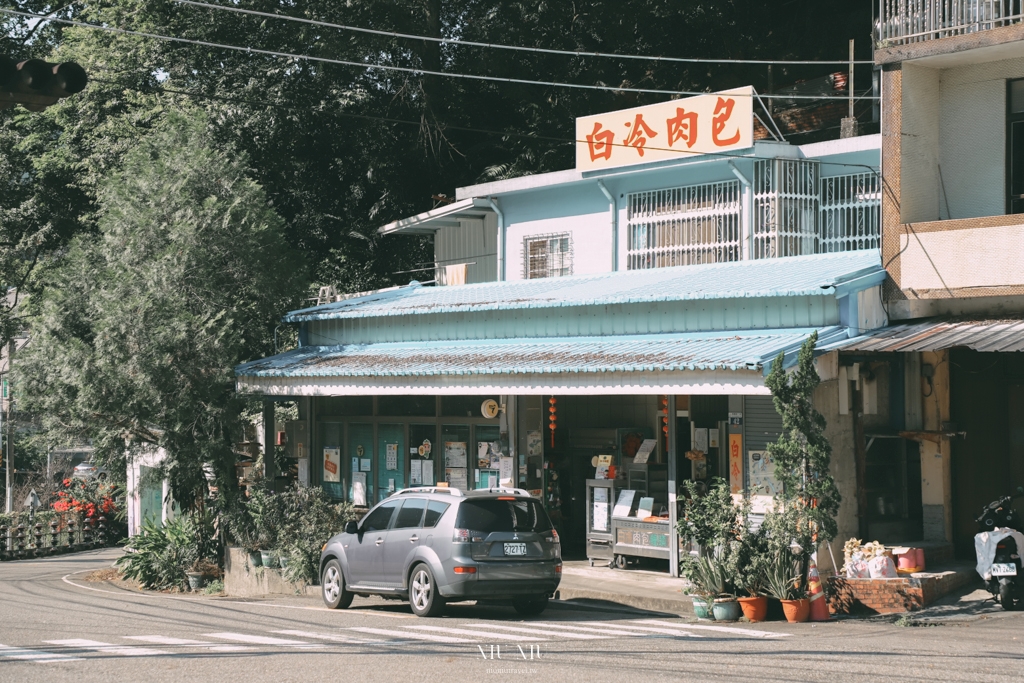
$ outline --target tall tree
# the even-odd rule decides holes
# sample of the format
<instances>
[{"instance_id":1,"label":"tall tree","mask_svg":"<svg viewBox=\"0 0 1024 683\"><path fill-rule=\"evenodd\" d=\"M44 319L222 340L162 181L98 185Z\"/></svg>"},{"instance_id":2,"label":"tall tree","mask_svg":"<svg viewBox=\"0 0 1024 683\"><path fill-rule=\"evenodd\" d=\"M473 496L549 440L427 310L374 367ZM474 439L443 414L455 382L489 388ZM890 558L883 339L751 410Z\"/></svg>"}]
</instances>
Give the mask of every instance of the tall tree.
<instances>
[{"instance_id":1,"label":"tall tree","mask_svg":"<svg viewBox=\"0 0 1024 683\"><path fill-rule=\"evenodd\" d=\"M231 445L241 437L239 415L245 400L234 392L233 368L238 363L273 352L273 328L279 313L300 303L307 282L302 261L284 239L284 223L269 205L263 189L248 177L245 156L216 145L205 114L193 110L169 114L125 156L124 167L100 187L97 233L75 237L65 257L46 270L51 286L28 302L34 321L32 342L17 361L16 380L23 407L38 414L48 437L90 437L98 455L115 472L124 472L124 458L160 447L167 451L166 465L175 499L187 507L205 491L204 463L214 464L219 485L230 491L236 483Z\"/></svg>"}]
</instances>

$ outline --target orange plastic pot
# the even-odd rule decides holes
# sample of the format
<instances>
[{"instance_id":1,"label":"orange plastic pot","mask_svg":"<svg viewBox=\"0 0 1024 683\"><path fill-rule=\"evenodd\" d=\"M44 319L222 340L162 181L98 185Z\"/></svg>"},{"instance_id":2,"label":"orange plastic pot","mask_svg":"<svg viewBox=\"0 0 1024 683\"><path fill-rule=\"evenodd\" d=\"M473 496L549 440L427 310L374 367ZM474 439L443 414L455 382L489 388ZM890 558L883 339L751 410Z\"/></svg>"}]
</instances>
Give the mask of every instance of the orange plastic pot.
<instances>
[{"instance_id":1,"label":"orange plastic pot","mask_svg":"<svg viewBox=\"0 0 1024 683\"><path fill-rule=\"evenodd\" d=\"M798 623L808 621L810 612L810 601L806 599L798 600L781 600L782 607L788 623Z\"/></svg>"},{"instance_id":2,"label":"orange plastic pot","mask_svg":"<svg viewBox=\"0 0 1024 683\"><path fill-rule=\"evenodd\" d=\"M748 621L755 622L765 621L768 609L768 601L767 597L740 597L738 599L743 615Z\"/></svg>"}]
</instances>

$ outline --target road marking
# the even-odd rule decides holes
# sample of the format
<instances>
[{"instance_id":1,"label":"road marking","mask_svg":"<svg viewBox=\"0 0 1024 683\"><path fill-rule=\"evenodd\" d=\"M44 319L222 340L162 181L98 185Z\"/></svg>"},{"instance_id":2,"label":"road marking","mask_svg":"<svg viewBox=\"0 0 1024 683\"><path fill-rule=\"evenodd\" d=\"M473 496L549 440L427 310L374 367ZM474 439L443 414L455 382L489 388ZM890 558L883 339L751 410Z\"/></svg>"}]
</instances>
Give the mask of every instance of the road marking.
<instances>
[{"instance_id":1,"label":"road marking","mask_svg":"<svg viewBox=\"0 0 1024 683\"><path fill-rule=\"evenodd\" d=\"M597 628L589 626L578 626L563 622L553 623L537 622L537 625L545 628L568 629L575 631L581 631L612 636L640 637L646 634L637 630L628 630L617 628L607 627Z\"/></svg>"},{"instance_id":2,"label":"road marking","mask_svg":"<svg viewBox=\"0 0 1024 683\"><path fill-rule=\"evenodd\" d=\"M73 657L67 655L4 645L0 645L0 659L10 659L32 661L35 663L49 663L79 661L83 661L83 658Z\"/></svg>"},{"instance_id":3,"label":"road marking","mask_svg":"<svg viewBox=\"0 0 1024 683\"><path fill-rule=\"evenodd\" d=\"M84 639L45 640L49 644L59 645L72 648L87 649L107 654L112 654L122 656L149 656L170 655L170 652L156 649L133 646L119 646L103 642Z\"/></svg>"},{"instance_id":4,"label":"road marking","mask_svg":"<svg viewBox=\"0 0 1024 683\"><path fill-rule=\"evenodd\" d=\"M207 637L239 642L252 645L266 645L281 646L301 648L318 648L324 645L317 643L307 643L309 642L248 634L244 634L229 632L221 632L219 633L213 633L201 634Z\"/></svg>"},{"instance_id":5,"label":"road marking","mask_svg":"<svg viewBox=\"0 0 1024 683\"><path fill-rule=\"evenodd\" d=\"M228 645L218 644L207 641L200 641L156 635L149 635L147 636L125 636L123 638L160 645L201 647L212 651L225 652L249 651L256 648L239 645Z\"/></svg>"},{"instance_id":6,"label":"road marking","mask_svg":"<svg viewBox=\"0 0 1024 683\"><path fill-rule=\"evenodd\" d=\"M547 638L541 638L504 634L479 632L463 628L455 628L426 625L409 625L407 628L426 631L431 631L443 633L450 633L456 635L466 635L476 637L484 637L501 640L508 640L524 642L542 642L548 640ZM487 628L487 626L481 625L474 625L478 628Z\"/></svg>"},{"instance_id":7,"label":"road marking","mask_svg":"<svg viewBox=\"0 0 1024 683\"><path fill-rule=\"evenodd\" d=\"M328 634L298 630L276 630L270 632L278 634L326 640L336 642L354 644L383 643L388 641L378 639L364 638L357 638L353 636L347 636L335 634Z\"/></svg>"},{"instance_id":8,"label":"road marking","mask_svg":"<svg viewBox=\"0 0 1024 683\"><path fill-rule=\"evenodd\" d=\"M780 633L737 627L731 627L700 624L679 624L653 619L647 619L643 620L633 620L637 623L671 627L675 628L699 630L715 631L751 637L766 638L778 638L792 636L788 633Z\"/></svg>"},{"instance_id":9,"label":"road marking","mask_svg":"<svg viewBox=\"0 0 1024 683\"><path fill-rule=\"evenodd\" d=\"M564 638L582 640L605 639L614 638L610 635L598 635L531 628L507 625L503 623L492 622L488 622L483 624L470 624L464 625L470 628L494 628L502 630L547 636L555 636Z\"/></svg>"},{"instance_id":10,"label":"road marking","mask_svg":"<svg viewBox=\"0 0 1024 683\"><path fill-rule=\"evenodd\" d=\"M702 638L706 636L694 634L684 630L679 630L678 628L665 626L661 627L635 624L629 624L630 627L643 632L636 635L641 636L651 633L681 637ZM615 627L618 623L600 622L593 622L589 621L585 623L601 628L604 627Z\"/></svg>"},{"instance_id":11,"label":"road marking","mask_svg":"<svg viewBox=\"0 0 1024 683\"><path fill-rule=\"evenodd\" d=\"M435 635L404 631L398 631L367 627L349 627L347 630L378 635L390 636L401 639L411 639L444 643L474 643L478 641L468 639Z\"/></svg>"}]
</instances>

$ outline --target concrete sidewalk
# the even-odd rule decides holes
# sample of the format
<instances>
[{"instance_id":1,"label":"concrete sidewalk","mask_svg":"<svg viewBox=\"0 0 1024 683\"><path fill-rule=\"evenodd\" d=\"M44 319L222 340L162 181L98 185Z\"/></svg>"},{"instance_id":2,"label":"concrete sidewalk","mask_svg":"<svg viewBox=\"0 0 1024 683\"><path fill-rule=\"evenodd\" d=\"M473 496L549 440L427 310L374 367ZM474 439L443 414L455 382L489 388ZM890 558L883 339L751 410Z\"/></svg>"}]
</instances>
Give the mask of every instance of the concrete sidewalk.
<instances>
[{"instance_id":1,"label":"concrete sidewalk","mask_svg":"<svg viewBox=\"0 0 1024 683\"><path fill-rule=\"evenodd\" d=\"M682 593L683 579L669 577L669 573L638 569L628 569L620 570L603 567L590 567L587 561L568 561L563 564L562 580L555 597L563 602L612 608L616 607L638 609L677 615L694 616L691 598Z\"/></svg>"}]
</instances>

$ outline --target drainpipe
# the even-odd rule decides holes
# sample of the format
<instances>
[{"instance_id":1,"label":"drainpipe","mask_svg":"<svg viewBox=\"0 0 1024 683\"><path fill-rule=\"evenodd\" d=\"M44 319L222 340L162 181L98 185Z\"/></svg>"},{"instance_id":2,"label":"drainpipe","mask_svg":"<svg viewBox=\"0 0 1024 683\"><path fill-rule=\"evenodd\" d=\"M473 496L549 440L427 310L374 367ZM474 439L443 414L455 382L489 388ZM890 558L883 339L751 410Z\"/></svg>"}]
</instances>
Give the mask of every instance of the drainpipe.
<instances>
[{"instance_id":1,"label":"drainpipe","mask_svg":"<svg viewBox=\"0 0 1024 683\"><path fill-rule=\"evenodd\" d=\"M739 170L732 161L728 161L729 165L732 172L743 185L743 193L742 204L743 206L741 228L741 256L742 260L749 260L751 257L751 247L753 236L752 199L752 184Z\"/></svg>"},{"instance_id":2,"label":"drainpipe","mask_svg":"<svg viewBox=\"0 0 1024 683\"><path fill-rule=\"evenodd\" d=\"M608 200L610 204L612 244L612 271L618 271L618 227L617 204L615 198L609 191L602 180L598 179L597 182L598 187Z\"/></svg>"},{"instance_id":3,"label":"drainpipe","mask_svg":"<svg viewBox=\"0 0 1024 683\"><path fill-rule=\"evenodd\" d=\"M504 281L506 269L505 226L504 214L499 207L495 199L489 197L485 199L497 216L498 223L497 230L497 269L498 281Z\"/></svg>"}]
</instances>

